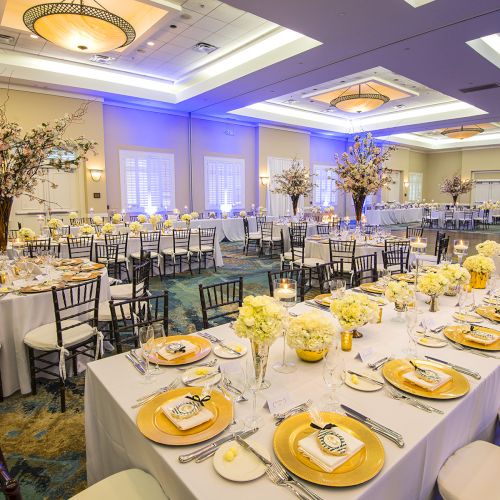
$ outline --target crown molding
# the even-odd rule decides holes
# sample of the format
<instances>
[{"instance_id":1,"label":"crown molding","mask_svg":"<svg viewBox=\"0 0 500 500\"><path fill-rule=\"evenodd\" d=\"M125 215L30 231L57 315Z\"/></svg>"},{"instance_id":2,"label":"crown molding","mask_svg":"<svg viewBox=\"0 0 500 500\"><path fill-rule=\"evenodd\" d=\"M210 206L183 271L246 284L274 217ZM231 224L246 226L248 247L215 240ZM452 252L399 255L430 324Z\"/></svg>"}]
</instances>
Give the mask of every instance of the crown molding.
<instances>
[{"instance_id":1,"label":"crown molding","mask_svg":"<svg viewBox=\"0 0 500 500\"><path fill-rule=\"evenodd\" d=\"M87 101L104 102L103 98L95 96L63 91L55 90L47 88L41 88L24 85L4 83L5 82L0 82L0 88L11 90L22 91L26 92L43 94L85 100Z\"/></svg>"}]
</instances>

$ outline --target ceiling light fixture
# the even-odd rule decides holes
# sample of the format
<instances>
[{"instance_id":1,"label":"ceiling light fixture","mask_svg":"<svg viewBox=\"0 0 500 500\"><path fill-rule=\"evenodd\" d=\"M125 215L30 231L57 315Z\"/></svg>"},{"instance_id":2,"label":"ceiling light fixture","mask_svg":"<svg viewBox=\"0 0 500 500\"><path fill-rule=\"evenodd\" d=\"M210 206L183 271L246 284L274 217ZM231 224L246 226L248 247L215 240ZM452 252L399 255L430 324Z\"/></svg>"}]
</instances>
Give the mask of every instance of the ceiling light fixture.
<instances>
[{"instance_id":1,"label":"ceiling light fixture","mask_svg":"<svg viewBox=\"0 0 500 500\"><path fill-rule=\"evenodd\" d=\"M366 83L350 87L345 90L336 98L330 102L330 106L334 107L342 111L352 113L361 113L371 111L376 109L391 100L388 96L382 94L368 84ZM362 92L362 86L368 87L372 92ZM346 93L355 87L357 87L357 92L353 93Z\"/></svg>"},{"instance_id":2,"label":"ceiling light fixture","mask_svg":"<svg viewBox=\"0 0 500 500\"><path fill-rule=\"evenodd\" d=\"M464 139L472 137L484 132L484 129L483 129L477 125L463 126L459 127L454 127L445 129L440 133L448 138L457 139Z\"/></svg>"},{"instance_id":3,"label":"ceiling light fixture","mask_svg":"<svg viewBox=\"0 0 500 500\"><path fill-rule=\"evenodd\" d=\"M89 53L97 53L106 52L127 46L134 41L136 34L132 25L122 18L108 11L96 0L92 0L98 7L89 6L84 4L84 0L70 0L68 4L65 0L60 2L40 4L30 8L24 13L23 20L27 28L35 34L59 46L73 51Z\"/></svg>"}]
</instances>

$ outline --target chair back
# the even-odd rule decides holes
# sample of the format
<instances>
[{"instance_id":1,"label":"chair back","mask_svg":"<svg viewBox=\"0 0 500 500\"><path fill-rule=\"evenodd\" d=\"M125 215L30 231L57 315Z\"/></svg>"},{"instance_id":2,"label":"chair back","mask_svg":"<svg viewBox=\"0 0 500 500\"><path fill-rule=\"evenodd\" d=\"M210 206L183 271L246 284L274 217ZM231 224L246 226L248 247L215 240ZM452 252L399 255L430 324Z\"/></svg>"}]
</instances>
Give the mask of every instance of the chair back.
<instances>
[{"instance_id":1,"label":"chair back","mask_svg":"<svg viewBox=\"0 0 500 500\"><path fill-rule=\"evenodd\" d=\"M96 242L95 249L95 257L98 262L104 262L108 265L116 265L118 256L118 245L106 244L97 244Z\"/></svg>"},{"instance_id":2,"label":"chair back","mask_svg":"<svg viewBox=\"0 0 500 500\"><path fill-rule=\"evenodd\" d=\"M145 254L141 253L141 259L139 264L135 265L133 269L132 290L132 298L142 297L148 294L149 290L150 279L151 261L149 253Z\"/></svg>"},{"instance_id":3,"label":"chair back","mask_svg":"<svg viewBox=\"0 0 500 500\"><path fill-rule=\"evenodd\" d=\"M93 235L91 236L86 236L82 237L72 238L67 237L67 241L68 247L69 258L87 258L92 261L93 245Z\"/></svg>"},{"instance_id":4,"label":"chair back","mask_svg":"<svg viewBox=\"0 0 500 500\"><path fill-rule=\"evenodd\" d=\"M22 500L22 497L19 484L16 480L12 478L9 472L2 450L0 448L0 492L2 492L7 500Z\"/></svg>"},{"instance_id":5,"label":"chair back","mask_svg":"<svg viewBox=\"0 0 500 500\"><path fill-rule=\"evenodd\" d=\"M136 222L138 219L138 215L129 215L129 222Z\"/></svg>"},{"instance_id":6,"label":"chair back","mask_svg":"<svg viewBox=\"0 0 500 500\"><path fill-rule=\"evenodd\" d=\"M444 214L444 220L449 220L453 221L454 219L454 211L452 210L446 210Z\"/></svg>"},{"instance_id":7,"label":"chair back","mask_svg":"<svg viewBox=\"0 0 500 500\"><path fill-rule=\"evenodd\" d=\"M92 223L92 219L87 217L80 217L82 218L78 218L70 219L70 225L73 226L81 226L85 224L90 224Z\"/></svg>"},{"instance_id":8,"label":"chair back","mask_svg":"<svg viewBox=\"0 0 500 500\"><path fill-rule=\"evenodd\" d=\"M271 240L272 240L273 234L273 222L267 222L263 221L265 222L261 222L260 227L262 239Z\"/></svg>"},{"instance_id":9,"label":"chair back","mask_svg":"<svg viewBox=\"0 0 500 500\"><path fill-rule=\"evenodd\" d=\"M58 344L59 348L63 346L63 333L78 327L84 324L89 324L97 328L100 290L100 277L94 279L81 283L60 288L52 287L52 295L56 324L56 329Z\"/></svg>"},{"instance_id":10,"label":"chair back","mask_svg":"<svg viewBox=\"0 0 500 500\"><path fill-rule=\"evenodd\" d=\"M178 250L182 249L183 250L189 250L191 234L191 230L187 229L173 229L173 248L174 254Z\"/></svg>"},{"instance_id":11,"label":"chair back","mask_svg":"<svg viewBox=\"0 0 500 500\"><path fill-rule=\"evenodd\" d=\"M423 228L421 227L406 227L406 239L408 239L411 237L422 237L423 235Z\"/></svg>"},{"instance_id":12,"label":"chair back","mask_svg":"<svg viewBox=\"0 0 500 500\"><path fill-rule=\"evenodd\" d=\"M302 228L296 228L294 232L293 227L289 227L289 231L290 247L292 255L292 263L299 259L303 264L305 255L305 248L306 230Z\"/></svg>"},{"instance_id":13,"label":"chair back","mask_svg":"<svg viewBox=\"0 0 500 500\"><path fill-rule=\"evenodd\" d=\"M440 264L441 260L442 260L447 257L446 256L448 251L449 241L449 235L448 237L444 237L439 240L437 255L437 264Z\"/></svg>"},{"instance_id":14,"label":"chair back","mask_svg":"<svg viewBox=\"0 0 500 500\"><path fill-rule=\"evenodd\" d=\"M105 234L105 245L116 245L118 249L118 255L127 256L128 238L129 237L128 232L124 234L113 235L109 234Z\"/></svg>"},{"instance_id":15,"label":"chair back","mask_svg":"<svg viewBox=\"0 0 500 500\"><path fill-rule=\"evenodd\" d=\"M8 232L8 239L10 240L14 240L18 238L18 235L19 229L9 229Z\"/></svg>"},{"instance_id":16,"label":"chair back","mask_svg":"<svg viewBox=\"0 0 500 500\"><path fill-rule=\"evenodd\" d=\"M68 236L70 233L70 229L71 229L69 225L64 225L58 229L59 234L63 236Z\"/></svg>"},{"instance_id":17,"label":"chair back","mask_svg":"<svg viewBox=\"0 0 500 500\"><path fill-rule=\"evenodd\" d=\"M199 248L201 252L202 246L206 249L211 248L213 251L215 243L216 229L215 227L211 227L207 228L199 228L198 230Z\"/></svg>"},{"instance_id":18,"label":"chair back","mask_svg":"<svg viewBox=\"0 0 500 500\"><path fill-rule=\"evenodd\" d=\"M140 235L141 252L154 252L159 254L160 244L161 231L142 232L141 230Z\"/></svg>"},{"instance_id":19,"label":"chair back","mask_svg":"<svg viewBox=\"0 0 500 500\"><path fill-rule=\"evenodd\" d=\"M42 239L30 241L27 242L24 250L24 254L30 257L35 257L45 255L51 255L57 258L60 254L60 244L52 242L50 238Z\"/></svg>"},{"instance_id":20,"label":"chair back","mask_svg":"<svg viewBox=\"0 0 500 500\"><path fill-rule=\"evenodd\" d=\"M244 230L245 239L248 239L249 237L250 232L249 229L249 223L247 217L243 218L243 222Z\"/></svg>"},{"instance_id":21,"label":"chair back","mask_svg":"<svg viewBox=\"0 0 500 500\"><path fill-rule=\"evenodd\" d=\"M328 224L319 224L316 226L316 230L318 235L326 235L330 234L330 223L326 223Z\"/></svg>"},{"instance_id":22,"label":"chair back","mask_svg":"<svg viewBox=\"0 0 500 500\"><path fill-rule=\"evenodd\" d=\"M146 295L130 299L109 302L111 314L111 324L112 334L116 344L118 353L122 352L122 344L132 342L134 346L138 346L138 338L139 328L157 325L161 325L166 336L168 336L168 292L165 289L157 294L149 296Z\"/></svg>"},{"instance_id":23,"label":"chair back","mask_svg":"<svg viewBox=\"0 0 500 500\"><path fill-rule=\"evenodd\" d=\"M261 229L261 225L266 222L266 216L256 216L256 221L257 231L260 231Z\"/></svg>"},{"instance_id":24,"label":"chair back","mask_svg":"<svg viewBox=\"0 0 500 500\"><path fill-rule=\"evenodd\" d=\"M316 268L318 277L320 293L327 293L330 291L328 283L333 279L344 279L343 259L340 259L339 261L322 264L317 264Z\"/></svg>"},{"instance_id":25,"label":"chair back","mask_svg":"<svg viewBox=\"0 0 500 500\"><path fill-rule=\"evenodd\" d=\"M199 290L204 329L210 327L209 321L212 321L216 319L236 315L238 312L238 308L242 306L243 300L243 278L239 277L237 280L229 281L207 286L199 285Z\"/></svg>"},{"instance_id":26,"label":"chair back","mask_svg":"<svg viewBox=\"0 0 500 500\"><path fill-rule=\"evenodd\" d=\"M438 255L439 243L441 239L446 237L446 233L443 233L439 231L437 231L436 234L436 238L434 251L434 255L436 256Z\"/></svg>"},{"instance_id":27,"label":"chair back","mask_svg":"<svg viewBox=\"0 0 500 500\"><path fill-rule=\"evenodd\" d=\"M388 251L383 250L382 252L383 264L385 269L389 269L393 273L404 273L406 269L406 256L402 247L394 250Z\"/></svg>"},{"instance_id":28,"label":"chair back","mask_svg":"<svg viewBox=\"0 0 500 500\"><path fill-rule=\"evenodd\" d=\"M294 269L278 271L268 271L268 279L270 295L272 297L274 297L274 281L282 279L291 279L297 281L297 295L300 302L304 302L305 292L305 270L302 268L296 268Z\"/></svg>"},{"instance_id":29,"label":"chair back","mask_svg":"<svg viewBox=\"0 0 500 500\"><path fill-rule=\"evenodd\" d=\"M377 254L376 253L354 257L353 276L353 282L354 286L358 286L365 282L374 282L378 279L377 264Z\"/></svg>"},{"instance_id":30,"label":"chair back","mask_svg":"<svg viewBox=\"0 0 500 500\"><path fill-rule=\"evenodd\" d=\"M356 244L356 240L349 241L329 239L329 250L330 262L336 262L343 261L344 269L345 267L347 271L347 264L352 266L355 253Z\"/></svg>"},{"instance_id":31,"label":"chair back","mask_svg":"<svg viewBox=\"0 0 500 500\"><path fill-rule=\"evenodd\" d=\"M372 235L375 234L378 226L374 225L365 225L363 228L363 230L364 234L368 235Z\"/></svg>"},{"instance_id":32,"label":"chair back","mask_svg":"<svg viewBox=\"0 0 500 500\"><path fill-rule=\"evenodd\" d=\"M410 240L391 241L385 240L384 245L384 249L386 253L394 251L398 251L401 249L403 250L405 261L404 268L408 268L409 259L410 251Z\"/></svg>"}]
</instances>

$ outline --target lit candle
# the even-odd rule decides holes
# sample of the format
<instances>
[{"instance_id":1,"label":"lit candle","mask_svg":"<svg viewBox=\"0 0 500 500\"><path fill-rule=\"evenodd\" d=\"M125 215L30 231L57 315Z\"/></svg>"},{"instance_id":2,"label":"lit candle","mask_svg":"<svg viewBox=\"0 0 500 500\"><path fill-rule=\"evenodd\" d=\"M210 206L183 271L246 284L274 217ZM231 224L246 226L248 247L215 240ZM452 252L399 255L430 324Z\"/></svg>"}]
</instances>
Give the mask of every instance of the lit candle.
<instances>
[{"instance_id":1,"label":"lit candle","mask_svg":"<svg viewBox=\"0 0 500 500\"><path fill-rule=\"evenodd\" d=\"M352 347L352 341L353 335L351 331L344 331L342 332L341 333L341 347L342 351L351 351Z\"/></svg>"},{"instance_id":2,"label":"lit candle","mask_svg":"<svg viewBox=\"0 0 500 500\"><path fill-rule=\"evenodd\" d=\"M463 240L460 240L459 243L454 245L454 248L456 252L465 252L468 248L468 244L465 244Z\"/></svg>"},{"instance_id":3,"label":"lit candle","mask_svg":"<svg viewBox=\"0 0 500 500\"><path fill-rule=\"evenodd\" d=\"M274 298L283 300L291 299L295 297L295 290L291 288L286 284L274 290Z\"/></svg>"},{"instance_id":4,"label":"lit candle","mask_svg":"<svg viewBox=\"0 0 500 500\"><path fill-rule=\"evenodd\" d=\"M427 246L427 241L421 241L420 237L418 237L416 241L412 241L410 244L413 249L425 249Z\"/></svg>"}]
</instances>

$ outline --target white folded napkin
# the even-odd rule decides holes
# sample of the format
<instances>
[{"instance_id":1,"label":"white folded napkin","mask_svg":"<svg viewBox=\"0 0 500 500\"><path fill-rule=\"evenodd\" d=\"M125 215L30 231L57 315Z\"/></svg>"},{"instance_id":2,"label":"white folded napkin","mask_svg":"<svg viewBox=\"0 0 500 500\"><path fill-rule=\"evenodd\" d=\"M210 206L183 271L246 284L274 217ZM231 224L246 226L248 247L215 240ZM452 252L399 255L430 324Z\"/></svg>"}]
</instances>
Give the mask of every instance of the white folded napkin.
<instances>
[{"instance_id":1,"label":"white folded napkin","mask_svg":"<svg viewBox=\"0 0 500 500\"><path fill-rule=\"evenodd\" d=\"M171 343L179 343L185 347L185 351L183 352L172 353L167 350L169 344L161 349L158 353L161 357L169 361L173 360L179 357L185 356L185 355L195 351L196 349L196 345L188 341L184 340L179 340L181 341L176 341Z\"/></svg>"},{"instance_id":2,"label":"white folded napkin","mask_svg":"<svg viewBox=\"0 0 500 500\"><path fill-rule=\"evenodd\" d=\"M433 369L439 377L439 380L436 382L429 382L418 377L416 373L413 370L403 375L403 378L429 391L433 391L440 387L450 380L451 380L451 376L445 373Z\"/></svg>"},{"instance_id":3,"label":"white folded napkin","mask_svg":"<svg viewBox=\"0 0 500 500\"><path fill-rule=\"evenodd\" d=\"M483 339L470 334L465 334L464 337L465 338L470 341L484 345L489 345L494 343L498 340L497 336L493 334L493 338L491 339Z\"/></svg>"},{"instance_id":4,"label":"white folded napkin","mask_svg":"<svg viewBox=\"0 0 500 500\"><path fill-rule=\"evenodd\" d=\"M353 456L365 446L365 444L347 432L342 430L337 427L335 431L344 438L347 445L347 453L341 456L337 456L329 454L323 451L317 439L318 431L311 434L298 442L298 450L313 462L327 472L331 472L339 467Z\"/></svg>"},{"instance_id":5,"label":"white folded napkin","mask_svg":"<svg viewBox=\"0 0 500 500\"><path fill-rule=\"evenodd\" d=\"M186 419L182 419L176 418L171 414L171 410L180 402L184 400L189 401L186 397L193 395L189 393L181 397L170 401L161 406L161 409L166 416L178 429L183 430L188 430L204 423L212 419L214 416L211 411L204 407L199 413L191 417Z\"/></svg>"}]
</instances>

